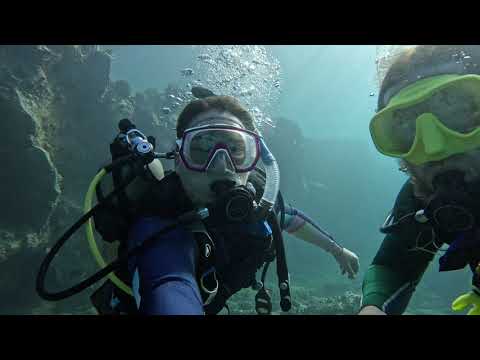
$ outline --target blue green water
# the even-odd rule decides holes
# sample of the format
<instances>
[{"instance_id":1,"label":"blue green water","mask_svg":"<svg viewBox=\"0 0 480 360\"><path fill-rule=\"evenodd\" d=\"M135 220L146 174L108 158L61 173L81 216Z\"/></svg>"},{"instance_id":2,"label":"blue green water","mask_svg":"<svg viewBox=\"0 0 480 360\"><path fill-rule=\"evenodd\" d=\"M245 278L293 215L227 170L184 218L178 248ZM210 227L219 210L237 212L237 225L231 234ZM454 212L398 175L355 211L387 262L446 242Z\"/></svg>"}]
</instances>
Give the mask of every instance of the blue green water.
<instances>
[{"instance_id":1,"label":"blue green water","mask_svg":"<svg viewBox=\"0 0 480 360\"><path fill-rule=\"evenodd\" d=\"M333 258L319 250L292 238L288 238L287 248L292 280L301 286L314 288L330 296L349 289L359 292L363 275L383 239L378 229L392 205L401 186L407 178L399 170L396 162L377 153L369 137L368 123L375 111L377 90L375 80L376 70L375 66L376 46L330 46L320 45L316 46L268 46L267 50L281 64L281 92L272 107L272 117L285 117L298 127L303 135L300 140L304 145L302 153L289 154L289 148L278 147L283 178L289 179L281 187L291 202L298 207L305 210L342 244L359 255L361 263L360 274L356 280L351 281L341 276ZM141 90L148 88L164 89L168 84L176 84L184 81L179 74L180 69L191 67L194 60L191 46L114 46L115 59L112 65L112 79L127 79L134 89ZM468 290L469 278L467 271L439 274L436 257L417 291L408 310L409 313L449 313L448 303L460 293Z\"/></svg>"}]
</instances>

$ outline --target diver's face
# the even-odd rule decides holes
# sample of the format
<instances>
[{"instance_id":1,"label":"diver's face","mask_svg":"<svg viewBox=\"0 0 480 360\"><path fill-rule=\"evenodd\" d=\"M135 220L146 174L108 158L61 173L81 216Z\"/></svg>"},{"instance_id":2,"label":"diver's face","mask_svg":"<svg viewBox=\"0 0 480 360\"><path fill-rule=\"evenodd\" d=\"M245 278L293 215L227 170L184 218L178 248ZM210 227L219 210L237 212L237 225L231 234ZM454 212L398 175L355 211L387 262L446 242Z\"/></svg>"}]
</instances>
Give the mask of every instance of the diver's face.
<instances>
[{"instance_id":1,"label":"diver's face","mask_svg":"<svg viewBox=\"0 0 480 360\"><path fill-rule=\"evenodd\" d=\"M461 88L445 88L424 101L408 108L395 111L394 116L397 122L394 131L396 135L398 144L405 143L405 150L408 151L416 136L416 120L421 114L430 113L436 116L441 123L449 129L462 134L468 134L480 126L480 109L477 102L471 93ZM464 173L466 182L473 182L479 180L480 170L480 148L470 151L450 156L438 161L432 161L417 165L407 162L410 173L430 191L433 190L433 179L438 175L448 171L458 170ZM431 142L435 143L435 138L431 139L423 137L424 147Z\"/></svg>"},{"instance_id":2,"label":"diver's face","mask_svg":"<svg viewBox=\"0 0 480 360\"><path fill-rule=\"evenodd\" d=\"M188 169L185 165L180 156L177 155L175 162L175 170L178 175L187 194L192 201L197 206L204 206L214 201L215 195L210 187L215 181L228 180L232 181L237 185L246 185L249 173L237 173L229 166L228 159L221 157L215 159L215 166L210 170L206 172L200 172ZM245 129L240 120L233 115L227 112L222 112L215 110L211 110L195 117L188 126L190 128L208 125L220 125L218 124L233 126L243 129Z\"/></svg>"},{"instance_id":3,"label":"diver's face","mask_svg":"<svg viewBox=\"0 0 480 360\"><path fill-rule=\"evenodd\" d=\"M440 161L429 162L419 165L407 164L411 173L415 178L423 183L429 190L433 191L433 180L438 175L453 170L457 170L462 171L465 175L464 181L469 182L474 182L480 180L480 149L479 149L465 153L454 155Z\"/></svg>"}]
</instances>

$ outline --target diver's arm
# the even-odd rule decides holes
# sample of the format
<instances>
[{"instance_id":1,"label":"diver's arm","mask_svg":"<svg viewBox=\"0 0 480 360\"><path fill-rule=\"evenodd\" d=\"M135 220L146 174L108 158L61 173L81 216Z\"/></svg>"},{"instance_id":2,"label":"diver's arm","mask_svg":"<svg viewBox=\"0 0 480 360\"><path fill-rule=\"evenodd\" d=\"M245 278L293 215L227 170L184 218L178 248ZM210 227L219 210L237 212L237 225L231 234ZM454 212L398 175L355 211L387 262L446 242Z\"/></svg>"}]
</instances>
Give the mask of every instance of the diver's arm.
<instances>
[{"instance_id":1,"label":"diver's arm","mask_svg":"<svg viewBox=\"0 0 480 360\"><path fill-rule=\"evenodd\" d=\"M405 232L393 233L386 236L378 252L371 265L368 269L363 280L361 309L359 314L366 315L380 314L399 315L403 313L407 307L417 285L421 279L430 262L434 255L435 248L427 250L432 252L415 249L415 241L418 235L410 231Z\"/></svg>"},{"instance_id":2,"label":"diver's arm","mask_svg":"<svg viewBox=\"0 0 480 360\"><path fill-rule=\"evenodd\" d=\"M358 271L359 267L358 257L351 251L341 246L334 240L332 236L315 223L311 218L296 208L289 206L285 206L285 221L283 225L283 229L297 238L318 246L327 252L333 255L340 266L343 274L347 273L350 278L353 278Z\"/></svg>"},{"instance_id":3,"label":"diver's arm","mask_svg":"<svg viewBox=\"0 0 480 360\"><path fill-rule=\"evenodd\" d=\"M290 206L285 206L285 222L282 230L286 231L296 237L300 239L313 244L332 254L339 254L343 248L338 243L334 241L333 237L312 221L309 217L299 210Z\"/></svg>"},{"instance_id":4,"label":"diver's arm","mask_svg":"<svg viewBox=\"0 0 480 360\"><path fill-rule=\"evenodd\" d=\"M164 235L139 255L129 260L129 270L132 276L132 288L140 315L204 315L203 303L196 280L195 272L197 256L196 242L192 234L179 228L169 233ZM169 223L157 217L140 218L130 231L129 242L129 248L137 246L142 242L159 231Z\"/></svg>"}]
</instances>

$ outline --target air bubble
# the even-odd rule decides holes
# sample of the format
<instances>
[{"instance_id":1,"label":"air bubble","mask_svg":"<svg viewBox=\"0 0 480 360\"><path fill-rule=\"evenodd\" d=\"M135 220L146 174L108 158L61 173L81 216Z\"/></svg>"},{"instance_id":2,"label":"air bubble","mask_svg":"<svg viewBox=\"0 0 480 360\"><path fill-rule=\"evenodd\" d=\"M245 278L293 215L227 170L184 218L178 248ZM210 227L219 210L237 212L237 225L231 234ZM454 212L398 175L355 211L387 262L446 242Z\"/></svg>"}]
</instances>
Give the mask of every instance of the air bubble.
<instances>
[{"instance_id":1,"label":"air bubble","mask_svg":"<svg viewBox=\"0 0 480 360\"><path fill-rule=\"evenodd\" d=\"M210 55L206 54L201 54L197 56L197 60L198 59L203 61L212 59L211 58Z\"/></svg>"},{"instance_id":2,"label":"air bubble","mask_svg":"<svg viewBox=\"0 0 480 360\"><path fill-rule=\"evenodd\" d=\"M186 77L188 76L192 76L194 74L194 70L190 68L186 68L182 70L181 69L181 74Z\"/></svg>"},{"instance_id":3,"label":"air bubble","mask_svg":"<svg viewBox=\"0 0 480 360\"><path fill-rule=\"evenodd\" d=\"M238 97L242 104L249 109L253 106L258 107L261 111L256 122L257 127L261 129L263 123L267 122L265 114L269 112L281 93L281 71L280 63L269 52L264 46L251 45L247 46L233 45L222 45L200 46L194 48L194 63L189 66L193 71L196 80L190 80L191 87L196 86L204 87L216 94L227 95Z\"/></svg>"}]
</instances>

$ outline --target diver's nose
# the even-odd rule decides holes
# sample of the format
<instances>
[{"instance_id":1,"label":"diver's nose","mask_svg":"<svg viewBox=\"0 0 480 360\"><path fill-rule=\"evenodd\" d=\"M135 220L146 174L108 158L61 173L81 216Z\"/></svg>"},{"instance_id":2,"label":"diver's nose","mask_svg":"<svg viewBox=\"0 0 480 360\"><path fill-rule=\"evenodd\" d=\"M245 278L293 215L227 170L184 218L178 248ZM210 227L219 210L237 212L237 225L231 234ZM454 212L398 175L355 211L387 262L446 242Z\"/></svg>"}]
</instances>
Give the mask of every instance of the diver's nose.
<instances>
[{"instance_id":1,"label":"diver's nose","mask_svg":"<svg viewBox=\"0 0 480 360\"><path fill-rule=\"evenodd\" d=\"M209 172L219 175L222 175L228 173L234 173L235 169L227 153L223 150L216 153L210 163L208 169Z\"/></svg>"}]
</instances>

